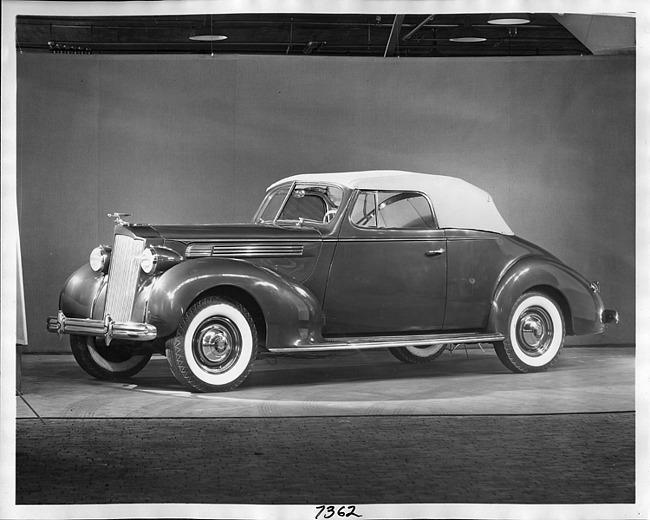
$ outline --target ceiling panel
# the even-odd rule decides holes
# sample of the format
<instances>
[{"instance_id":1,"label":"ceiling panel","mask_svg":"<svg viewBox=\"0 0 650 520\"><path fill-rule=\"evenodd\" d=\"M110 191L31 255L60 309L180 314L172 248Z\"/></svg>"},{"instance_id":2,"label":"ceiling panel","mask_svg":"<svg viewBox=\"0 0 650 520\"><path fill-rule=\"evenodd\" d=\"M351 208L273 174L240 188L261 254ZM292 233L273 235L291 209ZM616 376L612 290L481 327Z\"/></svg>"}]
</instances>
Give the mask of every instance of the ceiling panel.
<instances>
[{"instance_id":1,"label":"ceiling panel","mask_svg":"<svg viewBox=\"0 0 650 520\"><path fill-rule=\"evenodd\" d=\"M397 15L393 14L296 14L250 14L171 16L54 17L18 16L16 23L16 47L23 52L38 52L112 54L159 54L163 53L186 54L275 54L313 56L342 56L455 57L588 55L592 52L552 14L528 13L530 22L524 25L491 25L488 21L490 14ZM461 29L471 29L485 40L471 43L449 41ZM223 41L192 41L189 37L197 31L206 34L227 36Z\"/></svg>"}]
</instances>

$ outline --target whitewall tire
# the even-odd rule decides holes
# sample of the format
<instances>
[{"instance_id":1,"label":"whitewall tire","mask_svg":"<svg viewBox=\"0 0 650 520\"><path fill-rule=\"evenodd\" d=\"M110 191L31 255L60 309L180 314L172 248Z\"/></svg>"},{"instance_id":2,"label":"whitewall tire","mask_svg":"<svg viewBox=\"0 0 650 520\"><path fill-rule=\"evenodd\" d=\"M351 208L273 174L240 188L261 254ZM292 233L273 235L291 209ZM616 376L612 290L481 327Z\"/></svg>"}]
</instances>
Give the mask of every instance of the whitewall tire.
<instances>
[{"instance_id":1,"label":"whitewall tire","mask_svg":"<svg viewBox=\"0 0 650 520\"><path fill-rule=\"evenodd\" d=\"M216 392L232 390L241 384L249 374L257 355L258 338L253 319L245 308L237 302L215 297L207 297L194 304L186 313L181 321L176 337L167 345L166 354L172 372L179 382L194 391L205 392Z\"/></svg>"},{"instance_id":2,"label":"whitewall tire","mask_svg":"<svg viewBox=\"0 0 650 520\"><path fill-rule=\"evenodd\" d=\"M562 313L557 304L546 294L539 292L532 292L524 294L518 298L511 311L506 338L501 342L495 344L495 350L502 363L513 372L535 372L544 371L551 367L557 360L563 347L565 335L565 325Z\"/></svg>"},{"instance_id":3,"label":"whitewall tire","mask_svg":"<svg viewBox=\"0 0 650 520\"><path fill-rule=\"evenodd\" d=\"M450 344L444 343L438 343L421 347L413 346L388 348L394 357L405 363L414 364L429 363L439 357Z\"/></svg>"}]
</instances>

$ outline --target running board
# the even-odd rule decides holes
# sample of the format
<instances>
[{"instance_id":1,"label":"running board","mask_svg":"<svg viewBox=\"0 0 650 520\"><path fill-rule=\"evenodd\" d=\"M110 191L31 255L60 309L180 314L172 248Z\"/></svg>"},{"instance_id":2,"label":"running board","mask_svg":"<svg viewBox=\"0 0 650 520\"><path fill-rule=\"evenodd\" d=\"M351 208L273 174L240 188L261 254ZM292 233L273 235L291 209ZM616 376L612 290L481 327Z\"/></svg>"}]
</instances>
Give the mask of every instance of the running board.
<instances>
[{"instance_id":1,"label":"running board","mask_svg":"<svg viewBox=\"0 0 650 520\"><path fill-rule=\"evenodd\" d=\"M503 335L498 333L445 333L437 334L402 336L351 337L326 339L324 343L314 343L299 347L269 348L269 352L282 353L287 352L291 353L321 351L335 351L369 349L379 349L393 347L407 347L411 346L420 347L438 343L462 344L501 341L505 339Z\"/></svg>"}]
</instances>

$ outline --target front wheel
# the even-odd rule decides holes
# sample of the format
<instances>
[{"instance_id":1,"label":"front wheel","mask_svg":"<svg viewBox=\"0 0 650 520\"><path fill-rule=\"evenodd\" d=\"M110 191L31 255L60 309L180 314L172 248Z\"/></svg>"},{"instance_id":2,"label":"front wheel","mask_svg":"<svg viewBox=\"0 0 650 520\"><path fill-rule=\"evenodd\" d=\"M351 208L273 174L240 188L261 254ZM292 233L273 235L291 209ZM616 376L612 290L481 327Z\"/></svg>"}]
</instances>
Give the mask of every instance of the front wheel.
<instances>
[{"instance_id":1,"label":"front wheel","mask_svg":"<svg viewBox=\"0 0 650 520\"><path fill-rule=\"evenodd\" d=\"M513 307L510 317L506 338L501 342L495 343L494 347L498 357L507 368L516 373L545 371L557 361L564 343L565 327L563 316L557 304L545 294L538 292L531 292L524 294L518 298Z\"/></svg>"},{"instance_id":2,"label":"front wheel","mask_svg":"<svg viewBox=\"0 0 650 520\"><path fill-rule=\"evenodd\" d=\"M399 360L405 363L414 364L419 364L431 362L440 356L444 351L446 347L451 346L451 344L442 343L438 343L422 347L413 346L403 347L397 347L389 348L390 353Z\"/></svg>"},{"instance_id":3,"label":"front wheel","mask_svg":"<svg viewBox=\"0 0 650 520\"><path fill-rule=\"evenodd\" d=\"M237 302L215 297L207 297L192 305L182 319L177 334L168 344L166 354L172 373L181 384L194 391L205 392L219 392L232 390L241 384L251 371L257 352L258 342L256 329L253 319L247 310Z\"/></svg>"},{"instance_id":4,"label":"front wheel","mask_svg":"<svg viewBox=\"0 0 650 520\"><path fill-rule=\"evenodd\" d=\"M90 375L101 380L121 380L137 374L146 366L152 355L150 352L135 352L132 345L120 343L116 341L107 346L103 339L90 336L70 335L70 342L73 355L81 368Z\"/></svg>"}]
</instances>

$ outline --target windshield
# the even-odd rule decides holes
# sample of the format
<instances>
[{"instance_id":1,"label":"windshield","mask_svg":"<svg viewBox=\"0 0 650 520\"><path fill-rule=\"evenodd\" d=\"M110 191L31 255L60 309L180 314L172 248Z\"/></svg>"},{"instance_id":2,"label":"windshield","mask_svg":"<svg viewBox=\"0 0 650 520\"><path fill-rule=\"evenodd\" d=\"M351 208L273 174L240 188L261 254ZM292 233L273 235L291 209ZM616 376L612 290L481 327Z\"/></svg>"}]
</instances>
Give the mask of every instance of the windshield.
<instances>
[{"instance_id":1,"label":"windshield","mask_svg":"<svg viewBox=\"0 0 650 520\"><path fill-rule=\"evenodd\" d=\"M320 185L301 183L295 183L291 185L287 184L268 192L254 218L254 223L264 223L282 221L294 222L300 224L307 221L313 223L328 223L332 221L340 206L344 191L340 187L331 185Z\"/></svg>"}]
</instances>

